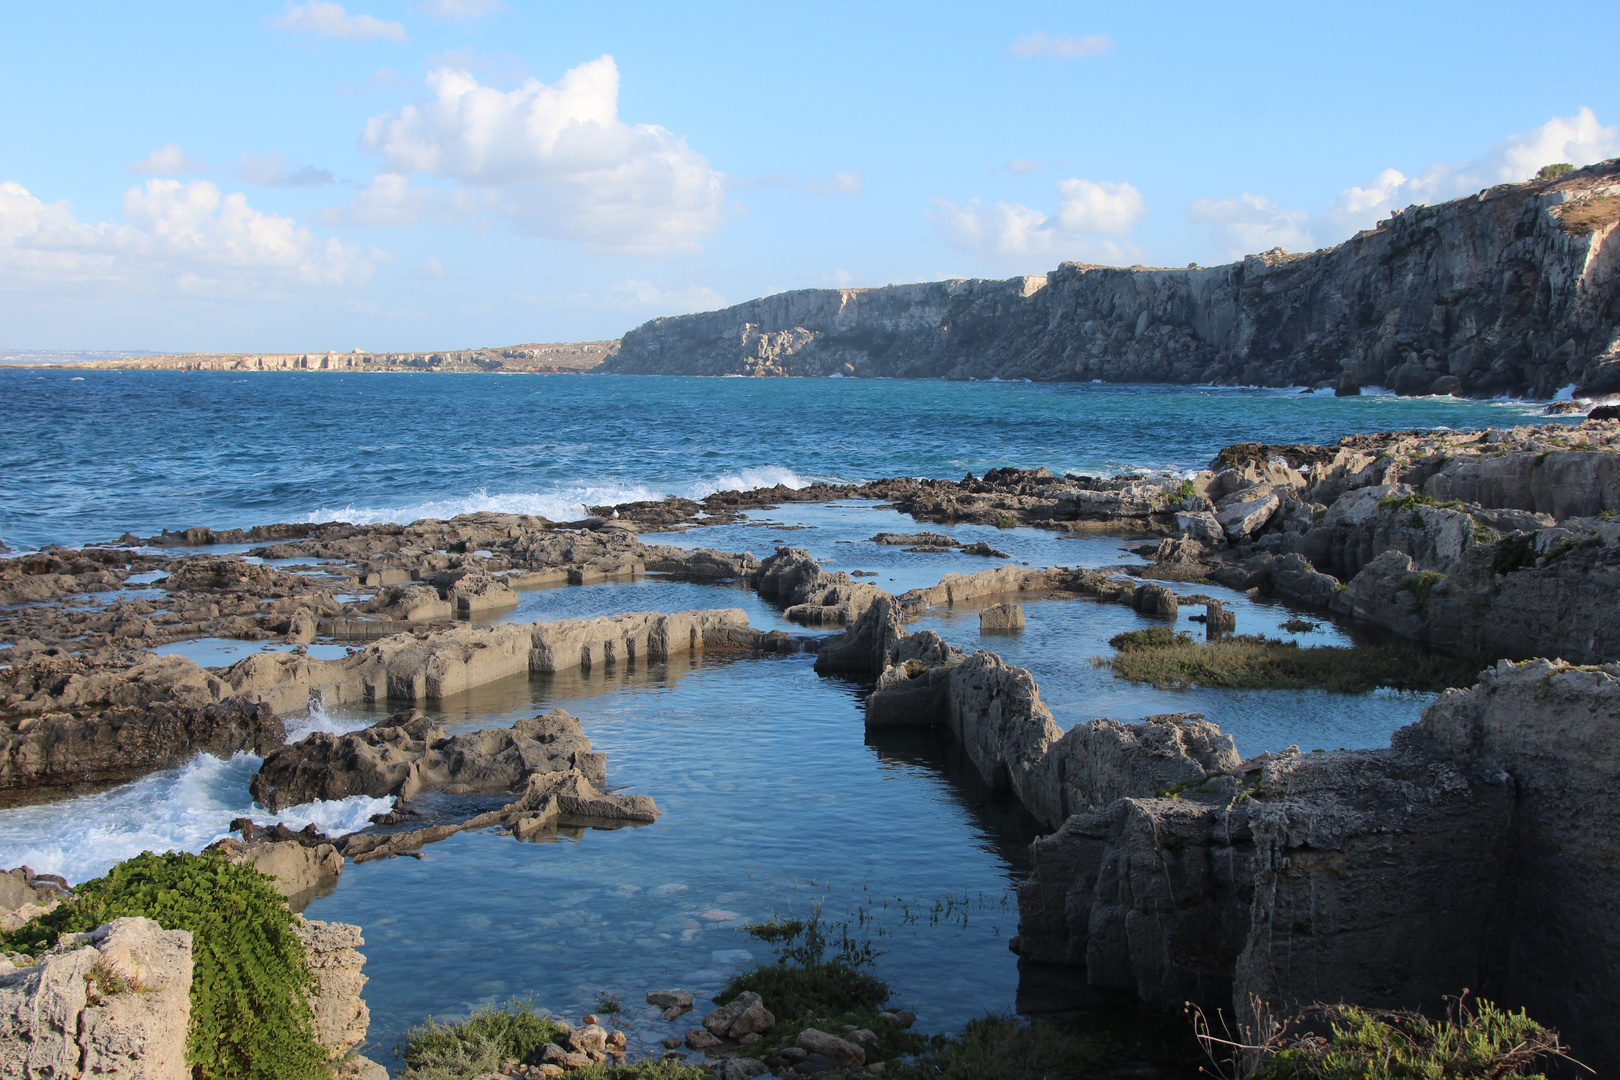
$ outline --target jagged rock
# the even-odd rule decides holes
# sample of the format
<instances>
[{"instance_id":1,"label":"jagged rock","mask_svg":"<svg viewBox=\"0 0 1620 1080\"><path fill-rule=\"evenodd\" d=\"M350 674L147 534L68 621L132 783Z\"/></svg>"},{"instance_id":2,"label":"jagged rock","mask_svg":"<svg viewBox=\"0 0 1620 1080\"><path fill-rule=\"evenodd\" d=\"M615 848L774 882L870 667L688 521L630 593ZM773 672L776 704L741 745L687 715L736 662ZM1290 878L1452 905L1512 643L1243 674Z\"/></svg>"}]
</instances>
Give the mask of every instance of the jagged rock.
<instances>
[{"instance_id":1,"label":"jagged rock","mask_svg":"<svg viewBox=\"0 0 1620 1080\"><path fill-rule=\"evenodd\" d=\"M0 804L61 797L125 782L157 770L182 766L201 752L224 758L243 751L265 754L284 743L285 727L270 707L235 702L200 706L153 702L142 707L126 706L107 708L82 718L59 713L27 718L0 729Z\"/></svg>"},{"instance_id":2,"label":"jagged rock","mask_svg":"<svg viewBox=\"0 0 1620 1080\"><path fill-rule=\"evenodd\" d=\"M1212 546L1225 545L1227 538L1225 529L1214 513L1207 511L1197 512L1177 512L1176 517L1176 528L1184 536Z\"/></svg>"},{"instance_id":3,"label":"jagged rock","mask_svg":"<svg viewBox=\"0 0 1620 1080\"><path fill-rule=\"evenodd\" d=\"M1022 631L1025 627L1025 615L1021 605L1014 603L1002 603L983 609L980 613L980 632L997 632Z\"/></svg>"},{"instance_id":4,"label":"jagged rock","mask_svg":"<svg viewBox=\"0 0 1620 1080\"><path fill-rule=\"evenodd\" d=\"M578 768L588 779L601 780L605 774L605 756L593 753L577 719L559 708L543 716L520 719L511 728L479 730L450 736L420 713L400 713L361 731L338 735L320 731L269 756L249 785L254 798L272 811L321 799L341 799L357 795L411 799L423 793L520 792L534 775Z\"/></svg>"},{"instance_id":5,"label":"jagged rock","mask_svg":"<svg viewBox=\"0 0 1620 1080\"><path fill-rule=\"evenodd\" d=\"M306 959L316 984L310 998L313 1033L318 1044L327 1050L330 1060L337 1061L363 1042L369 1022L369 1012L361 993L368 978L360 973L366 958L356 950L364 944L361 928L350 924L306 920L299 916L294 928L304 946Z\"/></svg>"},{"instance_id":6,"label":"jagged rock","mask_svg":"<svg viewBox=\"0 0 1620 1080\"><path fill-rule=\"evenodd\" d=\"M187 1080L192 1075L184 1057L190 1017L191 932L165 929L145 918L120 918L57 947L36 965L0 974L0 1076L102 1077L111 1080Z\"/></svg>"},{"instance_id":7,"label":"jagged rock","mask_svg":"<svg viewBox=\"0 0 1620 1080\"><path fill-rule=\"evenodd\" d=\"M764 1062L754 1058L737 1056L725 1059L719 1064L719 1080L750 1080L754 1077L767 1074L771 1071Z\"/></svg>"},{"instance_id":8,"label":"jagged rock","mask_svg":"<svg viewBox=\"0 0 1620 1080\"><path fill-rule=\"evenodd\" d=\"M660 1009L678 1008L683 1011L690 1010L693 1005L693 996L690 992L678 990L667 990L663 991L649 991L646 995L647 1004Z\"/></svg>"},{"instance_id":9,"label":"jagged rock","mask_svg":"<svg viewBox=\"0 0 1620 1080\"><path fill-rule=\"evenodd\" d=\"M367 610L394 620L417 621L444 620L452 617L455 605L440 596L437 590L424 585L413 584L390 586L380 589L366 606Z\"/></svg>"},{"instance_id":10,"label":"jagged rock","mask_svg":"<svg viewBox=\"0 0 1620 1080\"><path fill-rule=\"evenodd\" d=\"M712 1048L720 1045L721 1039L709 1031L703 1028L691 1028L685 1034L685 1044L690 1050L700 1051Z\"/></svg>"},{"instance_id":11,"label":"jagged rock","mask_svg":"<svg viewBox=\"0 0 1620 1080\"><path fill-rule=\"evenodd\" d=\"M779 598L789 604L783 615L791 621L817 626L842 626L857 622L875 600L889 595L875 586L853 581L845 572L827 573L805 549L782 548L762 563L755 577L756 588L762 595Z\"/></svg>"}]
</instances>

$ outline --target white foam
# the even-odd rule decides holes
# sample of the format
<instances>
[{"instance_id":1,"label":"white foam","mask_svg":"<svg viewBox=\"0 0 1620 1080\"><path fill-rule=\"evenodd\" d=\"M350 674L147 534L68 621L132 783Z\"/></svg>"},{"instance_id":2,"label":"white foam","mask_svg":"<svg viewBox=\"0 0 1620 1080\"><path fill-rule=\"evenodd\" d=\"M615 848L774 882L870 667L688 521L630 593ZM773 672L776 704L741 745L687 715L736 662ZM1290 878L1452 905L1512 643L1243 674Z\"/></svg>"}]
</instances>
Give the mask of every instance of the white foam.
<instances>
[{"instance_id":1,"label":"white foam","mask_svg":"<svg viewBox=\"0 0 1620 1080\"><path fill-rule=\"evenodd\" d=\"M639 501L657 501L671 495L697 500L719 491L772 487L779 484L798 490L810 483L786 467L760 466L701 480L682 487L656 488L643 485L595 485L560 487L552 491L492 494L481 488L462 498L433 500L399 506L319 508L302 519L312 523L339 521L355 524L399 523L404 525L424 518L447 519L464 514L484 512L536 515L555 521L577 520L587 515L589 507Z\"/></svg>"},{"instance_id":2,"label":"white foam","mask_svg":"<svg viewBox=\"0 0 1620 1080\"><path fill-rule=\"evenodd\" d=\"M102 875L112 866L143 851L198 851L228 834L230 820L250 815L258 822L280 821L295 829L310 824L327 833L346 833L366 826L371 815L388 811L392 801L365 797L310 803L272 816L248 796L248 782L260 765L260 758L241 752L227 761L203 754L182 768L157 773L107 791L48 804L0 811L0 867L30 866L36 871L62 875L73 883Z\"/></svg>"}]
</instances>

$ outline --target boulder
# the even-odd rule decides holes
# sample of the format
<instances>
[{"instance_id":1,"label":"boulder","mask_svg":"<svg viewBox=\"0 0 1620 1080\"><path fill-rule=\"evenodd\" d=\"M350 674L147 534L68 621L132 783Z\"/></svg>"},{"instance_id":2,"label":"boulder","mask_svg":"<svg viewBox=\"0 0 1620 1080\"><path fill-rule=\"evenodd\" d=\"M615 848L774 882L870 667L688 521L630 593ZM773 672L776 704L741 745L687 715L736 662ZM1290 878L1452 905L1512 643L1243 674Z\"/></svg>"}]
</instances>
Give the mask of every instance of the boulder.
<instances>
[{"instance_id":1,"label":"boulder","mask_svg":"<svg viewBox=\"0 0 1620 1080\"><path fill-rule=\"evenodd\" d=\"M797 1046L812 1054L818 1054L830 1060L837 1068L848 1069L859 1068L865 1065L866 1055L862 1047L837 1036L812 1028L807 1028L799 1033L795 1041Z\"/></svg>"},{"instance_id":2,"label":"boulder","mask_svg":"<svg viewBox=\"0 0 1620 1080\"><path fill-rule=\"evenodd\" d=\"M678 1008L683 1010L690 1010L693 1005L693 996L690 992L679 990L647 991L646 998L647 1004L661 1009Z\"/></svg>"},{"instance_id":3,"label":"boulder","mask_svg":"<svg viewBox=\"0 0 1620 1080\"><path fill-rule=\"evenodd\" d=\"M474 571L465 574L448 587L445 597L458 614L472 616L518 604L517 594L504 582L483 571Z\"/></svg>"},{"instance_id":4,"label":"boulder","mask_svg":"<svg viewBox=\"0 0 1620 1080\"><path fill-rule=\"evenodd\" d=\"M1011 632L1022 631L1025 627L1025 616L1022 606L1016 603L1003 603L981 610L980 615L980 632Z\"/></svg>"},{"instance_id":5,"label":"boulder","mask_svg":"<svg viewBox=\"0 0 1620 1080\"><path fill-rule=\"evenodd\" d=\"M1274 491L1268 490L1260 494L1231 503L1218 511L1215 516L1226 536L1233 541L1245 539L1261 530L1281 506L1281 497Z\"/></svg>"},{"instance_id":6,"label":"boulder","mask_svg":"<svg viewBox=\"0 0 1620 1080\"><path fill-rule=\"evenodd\" d=\"M366 605L366 610L394 620L417 621L445 620L451 618L454 612L454 605L441 597L436 589L420 584L401 584L382 588Z\"/></svg>"},{"instance_id":7,"label":"boulder","mask_svg":"<svg viewBox=\"0 0 1620 1080\"><path fill-rule=\"evenodd\" d=\"M703 1028L691 1028L685 1034L685 1044L690 1050L701 1051L720 1045L721 1039L711 1032Z\"/></svg>"},{"instance_id":8,"label":"boulder","mask_svg":"<svg viewBox=\"0 0 1620 1080\"><path fill-rule=\"evenodd\" d=\"M770 1070L763 1061L754 1058L737 1056L725 1059L720 1063L719 1072L720 1080L750 1080L754 1077L768 1074Z\"/></svg>"},{"instance_id":9,"label":"boulder","mask_svg":"<svg viewBox=\"0 0 1620 1080\"><path fill-rule=\"evenodd\" d=\"M714 1010L703 1018L703 1027L716 1036L734 1039L739 1039L747 1035L769 1031L775 1024L775 1017L764 1007L759 995L752 992L744 992L731 1002Z\"/></svg>"},{"instance_id":10,"label":"boulder","mask_svg":"<svg viewBox=\"0 0 1620 1080\"><path fill-rule=\"evenodd\" d=\"M1175 618L1178 612L1179 602L1173 591L1162 585L1149 583L1136 586L1133 598L1133 605L1136 610L1144 614L1165 618Z\"/></svg>"},{"instance_id":11,"label":"boulder","mask_svg":"<svg viewBox=\"0 0 1620 1080\"><path fill-rule=\"evenodd\" d=\"M295 910L300 910L318 893L335 888L344 868L344 858L331 843L309 846L292 840L249 843L227 837L208 846L204 851L217 853L233 864L250 865L272 879L274 889L288 900Z\"/></svg>"}]
</instances>

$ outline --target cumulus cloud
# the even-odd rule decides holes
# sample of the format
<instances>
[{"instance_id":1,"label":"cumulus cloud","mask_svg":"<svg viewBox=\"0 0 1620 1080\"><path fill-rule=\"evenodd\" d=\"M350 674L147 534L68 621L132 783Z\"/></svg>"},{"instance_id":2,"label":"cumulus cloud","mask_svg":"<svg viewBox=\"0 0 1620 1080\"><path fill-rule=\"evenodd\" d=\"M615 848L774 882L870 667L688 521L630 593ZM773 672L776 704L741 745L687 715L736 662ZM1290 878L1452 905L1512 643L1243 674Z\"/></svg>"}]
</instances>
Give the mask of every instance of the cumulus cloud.
<instances>
[{"instance_id":1,"label":"cumulus cloud","mask_svg":"<svg viewBox=\"0 0 1620 1080\"><path fill-rule=\"evenodd\" d=\"M174 174L186 172L208 171L210 167L206 161L189 157L176 143L171 142L160 148L152 151L142 161L125 163L129 171L143 175Z\"/></svg>"},{"instance_id":2,"label":"cumulus cloud","mask_svg":"<svg viewBox=\"0 0 1620 1080\"><path fill-rule=\"evenodd\" d=\"M276 153L265 155L246 154L234 171L238 178L257 185L275 187L313 187L329 185L334 182L333 174L328 170L309 165L294 168Z\"/></svg>"},{"instance_id":3,"label":"cumulus cloud","mask_svg":"<svg viewBox=\"0 0 1620 1080\"><path fill-rule=\"evenodd\" d=\"M627 124L617 116L618 68L610 55L576 66L551 86L530 77L509 92L483 84L469 71L441 67L425 80L435 97L369 119L362 138L362 147L383 157L386 166L373 188L388 174L398 205L408 195L431 209L443 202L401 186L404 178L422 174L461 185L464 203L503 218L524 232L581 243L592 250L652 254L693 250L722 220L725 179L682 139L657 124Z\"/></svg>"},{"instance_id":4,"label":"cumulus cloud","mask_svg":"<svg viewBox=\"0 0 1620 1080\"><path fill-rule=\"evenodd\" d=\"M811 181L805 184L803 189L806 193L814 195L861 194L863 190L861 169L837 173L825 182Z\"/></svg>"},{"instance_id":5,"label":"cumulus cloud","mask_svg":"<svg viewBox=\"0 0 1620 1080\"><path fill-rule=\"evenodd\" d=\"M380 252L367 252L332 238L322 241L291 219L254 210L241 193L223 193L211 182L153 179L125 193L122 206L129 224L80 222L67 202L47 204L17 183L0 183L0 283L9 288L50 288L68 284L102 283L143 290L168 288L193 294L227 294L283 288L351 286L367 281Z\"/></svg>"},{"instance_id":6,"label":"cumulus cloud","mask_svg":"<svg viewBox=\"0 0 1620 1080\"><path fill-rule=\"evenodd\" d=\"M1050 37L1045 31L1037 31L1015 41L1009 50L1011 55L1022 58L1044 57L1068 59L1098 55L1111 51L1116 43L1111 37L1104 35L1081 35L1059 38Z\"/></svg>"},{"instance_id":7,"label":"cumulus cloud","mask_svg":"<svg viewBox=\"0 0 1620 1080\"><path fill-rule=\"evenodd\" d=\"M477 192L458 189L446 190L412 183L406 174L384 171L375 175L368 186L356 194L346 208L328 208L322 212L322 223L328 226L355 225L375 227L397 227L429 222L447 225L466 222L488 206L488 200Z\"/></svg>"},{"instance_id":8,"label":"cumulus cloud","mask_svg":"<svg viewBox=\"0 0 1620 1080\"><path fill-rule=\"evenodd\" d=\"M332 0L308 0L300 4L288 0L284 13L267 19L266 24L274 28L320 37L353 40L385 39L403 43L409 39L403 25L364 14L349 15L343 5Z\"/></svg>"},{"instance_id":9,"label":"cumulus cloud","mask_svg":"<svg viewBox=\"0 0 1620 1080\"><path fill-rule=\"evenodd\" d=\"M666 288L644 281L630 279L612 288L612 295L630 305L652 307L665 311L680 313L714 310L728 306L725 297L709 287L695 284L680 288Z\"/></svg>"},{"instance_id":10,"label":"cumulus cloud","mask_svg":"<svg viewBox=\"0 0 1620 1080\"><path fill-rule=\"evenodd\" d=\"M1528 180L1544 165L1563 161L1580 167L1620 155L1620 125L1602 125L1591 108L1583 108L1571 117L1556 117L1528 132L1514 135L1490 147L1478 156L1460 162L1434 163L1412 177L1392 168L1384 169L1367 182L1343 189L1328 208L1315 214L1280 206L1261 194L1247 193L1227 199L1198 198L1189 208L1190 221L1212 225L1212 241L1222 254L1235 257L1279 246L1298 251L1341 242L1359 229L1370 228L1395 210L1414 204L1431 204L1469 194L1493 185Z\"/></svg>"},{"instance_id":11,"label":"cumulus cloud","mask_svg":"<svg viewBox=\"0 0 1620 1080\"><path fill-rule=\"evenodd\" d=\"M1116 262L1138 255L1134 245L1097 237L1126 235L1149 211L1139 191L1131 184L1069 179L1058 182L1059 208L1051 215L1016 202L999 202L987 205L976 198L962 205L935 198L933 211L928 216L943 239L951 246L993 262L1029 269L1048 266L1052 261L1070 259Z\"/></svg>"},{"instance_id":12,"label":"cumulus cloud","mask_svg":"<svg viewBox=\"0 0 1620 1080\"><path fill-rule=\"evenodd\" d=\"M411 9L438 20L460 22L483 17L507 10L509 6L504 0L412 0Z\"/></svg>"}]
</instances>

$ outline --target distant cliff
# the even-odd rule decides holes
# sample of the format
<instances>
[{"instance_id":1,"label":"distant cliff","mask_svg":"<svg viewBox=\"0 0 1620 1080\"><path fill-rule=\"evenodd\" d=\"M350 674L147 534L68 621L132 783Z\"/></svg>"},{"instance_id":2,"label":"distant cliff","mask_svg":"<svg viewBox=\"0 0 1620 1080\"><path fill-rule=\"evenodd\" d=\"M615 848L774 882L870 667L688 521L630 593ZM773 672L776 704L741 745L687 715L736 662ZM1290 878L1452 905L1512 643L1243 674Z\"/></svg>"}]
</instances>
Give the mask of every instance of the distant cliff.
<instances>
[{"instance_id":1,"label":"distant cliff","mask_svg":"<svg viewBox=\"0 0 1620 1080\"><path fill-rule=\"evenodd\" d=\"M922 377L1285 385L1383 385L1404 393L1515 394L1548 397L1571 382L1594 394L1620 393L1620 162L1619 158L1552 180L1500 186L1437 206L1415 206L1333 248L1299 256L1277 250L1213 268L1131 269L1065 264L1046 277L949 281L869 289L795 290L714 312L656 319L630 332L598 371L633 374Z\"/></svg>"},{"instance_id":2,"label":"distant cliff","mask_svg":"<svg viewBox=\"0 0 1620 1080\"><path fill-rule=\"evenodd\" d=\"M156 355L69 365L56 363L48 366L101 369L255 371L426 372L518 372L547 373L580 372L594 369L619 347L616 341L550 344L526 344L507 347L413 353L368 353L364 352L193 354Z\"/></svg>"}]
</instances>

